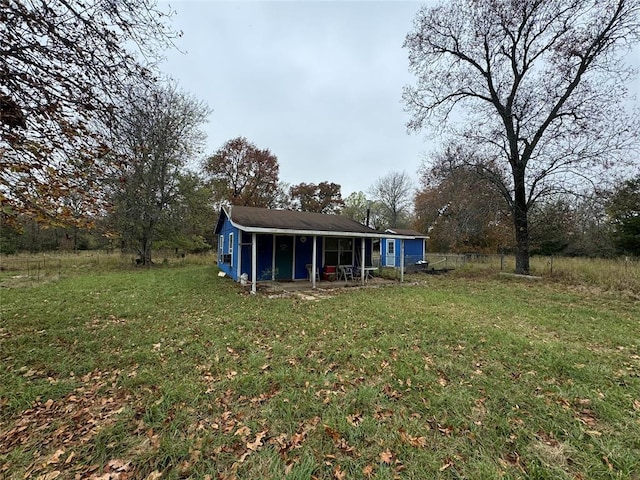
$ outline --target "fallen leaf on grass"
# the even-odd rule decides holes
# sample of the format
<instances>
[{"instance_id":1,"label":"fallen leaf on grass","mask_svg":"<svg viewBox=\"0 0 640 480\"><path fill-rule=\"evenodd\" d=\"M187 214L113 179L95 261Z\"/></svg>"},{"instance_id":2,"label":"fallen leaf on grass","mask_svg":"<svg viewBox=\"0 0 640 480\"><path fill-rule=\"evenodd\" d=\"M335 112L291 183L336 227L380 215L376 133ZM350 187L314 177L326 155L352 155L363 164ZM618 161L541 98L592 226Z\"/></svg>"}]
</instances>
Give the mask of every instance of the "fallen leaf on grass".
<instances>
[{"instance_id":1,"label":"fallen leaf on grass","mask_svg":"<svg viewBox=\"0 0 640 480\"><path fill-rule=\"evenodd\" d=\"M61 456L64 455L65 451L64 449L59 449L46 461L45 465L48 465L55 464L59 463L60 459Z\"/></svg>"},{"instance_id":2,"label":"fallen leaf on grass","mask_svg":"<svg viewBox=\"0 0 640 480\"><path fill-rule=\"evenodd\" d=\"M338 465L334 468L333 472L334 478L337 480L344 480L346 477L346 472L342 471L340 465Z\"/></svg>"},{"instance_id":3,"label":"fallen leaf on grass","mask_svg":"<svg viewBox=\"0 0 640 480\"><path fill-rule=\"evenodd\" d=\"M256 451L262 446L263 440L266 435L268 431L269 430L265 430L257 433L256 438L253 442L248 442L246 445L249 450Z\"/></svg>"},{"instance_id":4,"label":"fallen leaf on grass","mask_svg":"<svg viewBox=\"0 0 640 480\"><path fill-rule=\"evenodd\" d=\"M325 424L323 424L326 433L335 441L337 441L341 438L341 434L336 430L329 426Z\"/></svg>"},{"instance_id":5,"label":"fallen leaf on grass","mask_svg":"<svg viewBox=\"0 0 640 480\"><path fill-rule=\"evenodd\" d=\"M108 462L106 466L115 472L125 472L130 470L131 466L131 462L129 462L119 459L115 459Z\"/></svg>"},{"instance_id":6,"label":"fallen leaf on grass","mask_svg":"<svg viewBox=\"0 0 640 480\"><path fill-rule=\"evenodd\" d=\"M393 453L388 449L385 451L380 453L380 461L388 465L391 465L393 461Z\"/></svg>"},{"instance_id":7,"label":"fallen leaf on grass","mask_svg":"<svg viewBox=\"0 0 640 480\"><path fill-rule=\"evenodd\" d=\"M355 414L347 416L347 422L351 425L355 427L357 427L363 420L363 416L359 413L355 413Z\"/></svg>"},{"instance_id":8,"label":"fallen leaf on grass","mask_svg":"<svg viewBox=\"0 0 640 480\"><path fill-rule=\"evenodd\" d=\"M373 475L373 466L369 464L370 465L367 465L363 468L362 473L368 478L372 477Z\"/></svg>"},{"instance_id":9,"label":"fallen leaf on grass","mask_svg":"<svg viewBox=\"0 0 640 480\"><path fill-rule=\"evenodd\" d=\"M61 475L61 471L54 471L43 475L38 476L36 480L53 480L57 478Z\"/></svg>"},{"instance_id":10,"label":"fallen leaf on grass","mask_svg":"<svg viewBox=\"0 0 640 480\"><path fill-rule=\"evenodd\" d=\"M234 436L241 436L245 437L250 435L251 434L251 430L246 426L243 426L239 428L238 429L234 434Z\"/></svg>"},{"instance_id":11,"label":"fallen leaf on grass","mask_svg":"<svg viewBox=\"0 0 640 480\"><path fill-rule=\"evenodd\" d=\"M416 437L412 436L406 432L403 428L399 429L401 441L410 445L417 448L425 448L427 444L427 440L425 436Z\"/></svg>"},{"instance_id":12,"label":"fallen leaf on grass","mask_svg":"<svg viewBox=\"0 0 640 480\"><path fill-rule=\"evenodd\" d=\"M145 479L146 480L157 480L161 478L163 473L156 471L151 472Z\"/></svg>"}]
</instances>

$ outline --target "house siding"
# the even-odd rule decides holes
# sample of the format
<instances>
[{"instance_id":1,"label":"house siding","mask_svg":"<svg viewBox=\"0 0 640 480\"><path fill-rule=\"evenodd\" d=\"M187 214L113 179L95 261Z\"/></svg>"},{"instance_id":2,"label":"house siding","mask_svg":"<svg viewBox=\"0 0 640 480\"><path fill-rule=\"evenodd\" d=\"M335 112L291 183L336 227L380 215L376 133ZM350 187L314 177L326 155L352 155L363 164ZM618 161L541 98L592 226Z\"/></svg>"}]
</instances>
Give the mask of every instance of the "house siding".
<instances>
[{"instance_id":1,"label":"house siding","mask_svg":"<svg viewBox=\"0 0 640 480\"><path fill-rule=\"evenodd\" d=\"M417 239L408 239L404 240L404 265L412 264L424 259L424 238L419 238ZM393 261L393 265L398 269L401 265L401 244L402 240L398 239L391 239L383 238L381 241L381 266L387 266L387 242L394 242L395 252Z\"/></svg>"},{"instance_id":2,"label":"house siding","mask_svg":"<svg viewBox=\"0 0 640 480\"><path fill-rule=\"evenodd\" d=\"M223 224L218 233L222 241L222 248L219 248L218 253L218 267L229 276L235 280L238 279L237 271L238 253L238 244L239 232L237 228L233 226L226 217ZM226 257L231 254L231 262L226 262ZM234 244L232 247L230 243L231 239Z\"/></svg>"}]
</instances>

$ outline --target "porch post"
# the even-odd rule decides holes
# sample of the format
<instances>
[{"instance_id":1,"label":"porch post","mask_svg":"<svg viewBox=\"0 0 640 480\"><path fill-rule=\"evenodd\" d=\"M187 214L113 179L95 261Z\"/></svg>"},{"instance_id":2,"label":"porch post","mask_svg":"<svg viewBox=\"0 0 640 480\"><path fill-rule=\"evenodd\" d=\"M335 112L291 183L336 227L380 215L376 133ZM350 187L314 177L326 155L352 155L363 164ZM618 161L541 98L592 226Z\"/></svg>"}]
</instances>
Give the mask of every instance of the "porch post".
<instances>
[{"instance_id":1,"label":"porch post","mask_svg":"<svg viewBox=\"0 0 640 480\"><path fill-rule=\"evenodd\" d=\"M273 234L272 239L272 255L271 276L271 281L275 281L276 256L276 236L277 235Z\"/></svg>"},{"instance_id":2,"label":"porch post","mask_svg":"<svg viewBox=\"0 0 640 480\"><path fill-rule=\"evenodd\" d=\"M400 282L402 283L404 279L404 239L401 239L401 249L400 256L401 254L400 263L400 271L401 269L400 276Z\"/></svg>"},{"instance_id":3,"label":"porch post","mask_svg":"<svg viewBox=\"0 0 640 480\"><path fill-rule=\"evenodd\" d=\"M238 274L239 279L242 274L242 245L243 231L239 229L238 233L237 252L238 252L237 256Z\"/></svg>"},{"instance_id":4,"label":"porch post","mask_svg":"<svg viewBox=\"0 0 640 480\"><path fill-rule=\"evenodd\" d=\"M252 281L251 294L255 294L257 290L257 237L256 233L252 233L252 259L251 263Z\"/></svg>"},{"instance_id":5,"label":"porch post","mask_svg":"<svg viewBox=\"0 0 640 480\"><path fill-rule=\"evenodd\" d=\"M311 274L312 280L312 288L315 289L316 287L316 282L317 260L317 236L313 234L312 249L312 270Z\"/></svg>"},{"instance_id":6,"label":"porch post","mask_svg":"<svg viewBox=\"0 0 640 480\"><path fill-rule=\"evenodd\" d=\"M361 284L364 285L365 283L365 270L364 270L366 266L365 251L365 238L361 236L361 266L360 270L361 276Z\"/></svg>"},{"instance_id":7,"label":"porch post","mask_svg":"<svg viewBox=\"0 0 640 480\"><path fill-rule=\"evenodd\" d=\"M296 235L294 235L293 238L293 253L292 276L291 280L295 280L296 266Z\"/></svg>"}]
</instances>

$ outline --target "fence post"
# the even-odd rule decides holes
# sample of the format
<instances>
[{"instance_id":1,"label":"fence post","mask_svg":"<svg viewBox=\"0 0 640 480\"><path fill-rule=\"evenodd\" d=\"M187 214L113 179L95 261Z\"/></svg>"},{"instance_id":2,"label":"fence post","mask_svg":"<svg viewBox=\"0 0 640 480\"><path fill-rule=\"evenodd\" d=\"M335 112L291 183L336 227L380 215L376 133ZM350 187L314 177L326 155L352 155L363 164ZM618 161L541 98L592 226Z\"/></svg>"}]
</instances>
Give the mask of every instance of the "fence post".
<instances>
[{"instance_id":1,"label":"fence post","mask_svg":"<svg viewBox=\"0 0 640 480\"><path fill-rule=\"evenodd\" d=\"M500 270L503 271L504 269L504 254L501 254L500 259Z\"/></svg>"},{"instance_id":2,"label":"fence post","mask_svg":"<svg viewBox=\"0 0 640 480\"><path fill-rule=\"evenodd\" d=\"M554 258L552 254L550 261L550 274L553 275L553 258Z\"/></svg>"}]
</instances>

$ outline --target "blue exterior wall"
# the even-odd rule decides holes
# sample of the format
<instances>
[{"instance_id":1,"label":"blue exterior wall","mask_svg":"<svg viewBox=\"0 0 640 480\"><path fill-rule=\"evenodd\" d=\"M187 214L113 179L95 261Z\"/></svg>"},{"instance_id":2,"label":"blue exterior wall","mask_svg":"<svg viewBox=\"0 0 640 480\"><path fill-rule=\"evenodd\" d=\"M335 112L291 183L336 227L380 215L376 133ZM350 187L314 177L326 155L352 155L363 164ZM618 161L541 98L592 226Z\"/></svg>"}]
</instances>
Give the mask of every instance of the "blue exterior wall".
<instances>
[{"instance_id":1,"label":"blue exterior wall","mask_svg":"<svg viewBox=\"0 0 640 480\"><path fill-rule=\"evenodd\" d=\"M310 236L296 236L295 243L295 268L294 273L295 279L307 279L307 274L306 265L312 263L313 243L313 238ZM323 237L317 237L316 242L316 266L319 272L321 270L322 251ZM305 241L301 240L305 237Z\"/></svg>"},{"instance_id":2,"label":"blue exterior wall","mask_svg":"<svg viewBox=\"0 0 640 480\"><path fill-rule=\"evenodd\" d=\"M404 245L405 265L410 263L412 264L416 262L424 259L424 239L413 239L411 240L405 240ZM400 240L396 240L398 249L397 251L399 252L400 244ZM399 267L400 265L396 265Z\"/></svg>"},{"instance_id":3,"label":"blue exterior wall","mask_svg":"<svg viewBox=\"0 0 640 480\"><path fill-rule=\"evenodd\" d=\"M230 223L229 219L225 217L223 224L220 229L218 239L219 243L218 248L218 267L230 277L237 281L239 276L237 272L238 252L238 240L239 230ZM231 264L223 261L224 256L230 254L232 252ZM233 246L230 245L231 238L233 238Z\"/></svg>"},{"instance_id":4,"label":"blue exterior wall","mask_svg":"<svg viewBox=\"0 0 640 480\"><path fill-rule=\"evenodd\" d=\"M404 261L405 265L414 263L424 259L424 239L420 238L421 239L408 239L404 240ZM393 264L398 269L401 265L401 239L391 239L383 238L381 241L381 266L387 266L387 242L394 242L395 246Z\"/></svg>"}]
</instances>

